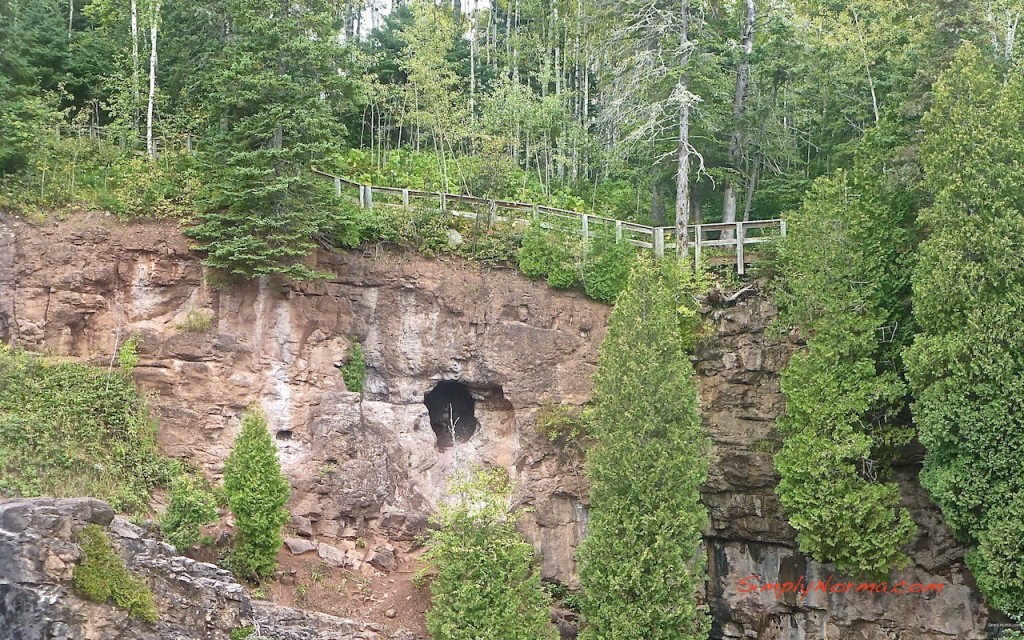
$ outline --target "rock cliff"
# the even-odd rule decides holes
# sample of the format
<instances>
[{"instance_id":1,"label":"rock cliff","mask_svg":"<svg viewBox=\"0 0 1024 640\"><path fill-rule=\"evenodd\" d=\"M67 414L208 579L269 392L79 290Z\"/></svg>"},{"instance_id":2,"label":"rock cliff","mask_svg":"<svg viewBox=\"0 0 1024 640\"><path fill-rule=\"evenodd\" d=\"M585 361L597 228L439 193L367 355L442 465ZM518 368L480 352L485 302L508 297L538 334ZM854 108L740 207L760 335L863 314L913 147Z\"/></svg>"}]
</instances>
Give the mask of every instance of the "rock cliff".
<instances>
[{"instance_id":1,"label":"rock cliff","mask_svg":"<svg viewBox=\"0 0 1024 640\"><path fill-rule=\"evenodd\" d=\"M580 406L587 400L609 309L572 292L556 292L507 270L485 270L457 259L431 259L390 249L317 255L318 267L335 275L326 281L284 286L265 281L216 287L207 280L199 261L171 224L152 223L124 226L96 213L38 227L10 218L0 219L0 338L35 350L109 364L117 344L131 333L142 337L136 377L161 421L160 444L166 453L191 460L217 476L248 404L258 401L268 412L285 470L293 485L291 543L339 566L366 573L391 571L392 557L412 550L453 470L476 461L506 468L519 488L519 502L531 508L521 527L540 553L544 578L575 585L574 549L586 526L586 491L579 460L549 443L533 426L537 410L546 401ZM801 640L805 638L904 639L983 638L988 615L962 562L962 552L917 484L914 465L900 470L904 501L920 527L911 565L896 579L944 585L940 594L784 594L742 592L740 580L757 574L765 582L825 579L833 572L795 552L794 535L775 496L771 455L779 445L773 422L784 407L777 376L796 345L767 339L763 331L775 314L769 302L756 297L706 313L715 330L696 355L702 413L716 447L704 498L712 517L706 537L710 578L706 599L716 618L714 637ZM368 376L363 394L347 392L339 370L355 341L364 345ZM437 425L457 421L454 446L445 446ZM432 415L425 401L430 393L444 416ZM352 547L356 537L371 541L366 549ZM187 320L208 317L210 328Z\"/></svg>"},{"instance_id":2,"label":"rock cliff","mask_svg":"<svg viewBox=\"0 0 1024 640\"><path fill-rule=\"evenodd\" d=\"M176 555L170 546L147 537L142 529L115 515L107 503L90 498L61 500L42 498L0 502L0 632L5 640L226 640L233 631L258 627L264 636L285 640L411 640L413 636L403 632L385 635L380 627L318 614L309 614L253 600L229 573L214 566ZM81 597L72 587L72 572L83 554L75 541L76 534L89 524L101 525L116 552L124 559L129 570L143 578L155 596L160 621L154 624L142 622L110 604L93 602Z\"/></svg>"}]
</instances>

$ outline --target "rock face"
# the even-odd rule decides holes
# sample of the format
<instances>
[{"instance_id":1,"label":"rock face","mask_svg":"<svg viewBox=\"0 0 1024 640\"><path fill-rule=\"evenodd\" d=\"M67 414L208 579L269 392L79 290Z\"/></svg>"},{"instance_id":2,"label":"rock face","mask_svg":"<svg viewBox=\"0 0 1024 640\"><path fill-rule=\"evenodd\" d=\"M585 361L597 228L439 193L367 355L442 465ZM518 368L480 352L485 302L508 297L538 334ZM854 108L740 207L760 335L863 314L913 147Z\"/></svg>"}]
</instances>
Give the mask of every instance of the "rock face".
<instances>
[{"instance_id":1,"label":"rock face","mask_svg":"<svg viewBox=\"0 0 1024 640\"><path fill-rule=\"evenodd\" d=\"M428 260L416 254L320 254L318 268L338 275L326 281L288 286L262 281L217 288L206 282L200 262L172 223L123 225L97 214L39 227L11 218L0 219L0 339L42 352L69 354L107 367L118 344L132 333L141 337L136 378L160 419L159 443L164 453L188 459L217 477L231 448L247 405L256 402L266 410L292 490L293 532L337 549L344 537L411 544L423 533L453 471L478 463L505 468L520 489L517 501L532 508L521 525L542 554L544 577L574 581L573 545L582 533L585 489L577 465L533 429L534 414L545 400L578 405L587 400L609 308L573 292L554 292L507 270L484 271L465 261ZM440 450L424 398L443 380L459 381L471 393L476 428L469 440ZM368 370L363 394L348 392L337 365L346 362L353 341L363 344ZM182 329L190 313L211 318L209 331Z\"/></svg>"},{"instance_id":2,"label":"rock face","mask_svg":"<svg viewBox=\"0 0 1024 640\"><path fill-rule=\"evenodd\" d=\"M707 596L715 622L712 638L779 640L831 639L856 640L987 639L988 612L963 561L964 549L957 545L938 511L917 483L918 466L910 463L898 470L902 501L919 527L911 547L911 565L888 579L894 588L903 580L902 594L856 591L862 580L841 575L830 566L814 562L796 551L795 535L773 490L778 480L773 468L772 453L782 444L773 424L785 406L779 386L779 373L796 346L786 341L766 339L764 332L777 313L768 301L754 298L730 308L712 310L707 314L715 329L715 336L700 347L696 364L702 415L714 442L714 455L703 497L712 519L705 536L710 577ZM786 582L794 583L786 594L751 588ZM802 598L796 584L802 577L809 590ZM817 590L819 580L828 585L828 590ZM928 593L907 593L916 588Z\"/></svg>"},{"instance_id":3,"label":"rock face","mask_svg":"<svg viewBox=\"0 0 1024 640\"><path fill-rule=\"evenodd\" d=\"M458 260L433 260L399 252L319 254L317 267L336 275L322 282L284 286L265 281L217 288L205 281L202 266L172 225L156 223L123 226L94 214L43 227L0 217L0 338L39 351L74 355L107 366L117 343L133 332L142 337L137 379L161 420L160 445L166 453L190 459L216 477L229 451L246 406L256 401L267 411L286 474L292 483L290 547L355 570L387 572L422 533L454 470L476 463L504 467L516 483L519 503L531 507L521 529L540 552L544 577L575 585L573 552L586 527L586 488L579 459L549 443L533 426L537 410L546 400L575 406L587 402L609 308L571 292L557 292L505 270L485 270ZM834 572L796 553L794 537L776 496L772 452L780 446L774 423L784 406L778 375L796 345L763 335L775 313L770 303L757 297L706 314L716 333L700 347L696 362L703 415L716 447L704 499L712 518L706 537L710 578L706 599L716 619L713 638L811 639L982 639L988 615L963 564L963 553L916 482L917 468L911 464L900 471L903 499L919 526L910 564L894 581L944 584L941 594L810 594L803 598L741 591L741 580L756 575L763 583L826 579ZM473 403L449 401L447 418L476 421L469 440L440 448L424 399L442 380L458 381L470 391ZM354 341L362 342L368 366L364 393L347 392L337 366L345 363ZM209 331L187 331L178 327L197 309L212 319ZM354 549L357 538L370 543Z\"/></svg>"},{"instance_id":4,"label":"rock face","mask_svg":"<svg viewBox=\"0 0 1024 640\"><path fill-rule=\"evenodd\" d=\"M116 516L106 503L93 499L38 499L0 501L0 631L6 640L226 640L232 631L256 624L267 636L285 640L385 640L380 628L320 614L308 614L252 600L245 591L224 569L177 555L169 545L147 538L143 530ZM133 573L143 577L154 594L160 620L153 625L130 618L126 612L109 604L92 602L79 596L72 586L72 573L82 556L74 535L90 523L103 527L111 543ZM412 636L401 633L390 636L396 640L404 640Z\"/></svg>"}]
</instances>

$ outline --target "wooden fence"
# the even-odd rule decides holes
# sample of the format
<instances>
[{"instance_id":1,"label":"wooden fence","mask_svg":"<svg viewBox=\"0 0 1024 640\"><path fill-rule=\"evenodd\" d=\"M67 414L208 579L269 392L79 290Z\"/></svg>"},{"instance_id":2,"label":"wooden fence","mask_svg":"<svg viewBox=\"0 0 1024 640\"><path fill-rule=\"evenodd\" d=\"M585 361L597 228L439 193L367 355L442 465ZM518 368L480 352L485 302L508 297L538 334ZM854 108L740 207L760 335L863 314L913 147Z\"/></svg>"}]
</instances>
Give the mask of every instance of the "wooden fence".
<instances>
[{"instance_id":1,"label":"wooden fence","mask_svg":"<svg viewBox=\"0 0 1024 640\"><path fill-rule=\"evenodd\" d=\"M663 257L666 250L675 250L675 226L653 227L636 223L542 205L440 192L434 192L403 188L370 186L319 170L313 166L312 171L317 177L333 182L336 194L341 198L346 190L357 190L361 208L373 208L377 196L385 205L410 207L415 199L420 203L427 202L444 213L474 219L485 217L488 222L526 222L536 220L546 227L576 227L583 237L593 237L602 232L614 235L617 241L652 250L657 257ZM705 249L722 247L734 253L737 272L743 274L748 256L745 247L786 236L786 221L779 219L742 222L690 225L689 232L695 265L699 263ZM459 209L460 205L477 209Z\"/></svg>"}]
</instances>

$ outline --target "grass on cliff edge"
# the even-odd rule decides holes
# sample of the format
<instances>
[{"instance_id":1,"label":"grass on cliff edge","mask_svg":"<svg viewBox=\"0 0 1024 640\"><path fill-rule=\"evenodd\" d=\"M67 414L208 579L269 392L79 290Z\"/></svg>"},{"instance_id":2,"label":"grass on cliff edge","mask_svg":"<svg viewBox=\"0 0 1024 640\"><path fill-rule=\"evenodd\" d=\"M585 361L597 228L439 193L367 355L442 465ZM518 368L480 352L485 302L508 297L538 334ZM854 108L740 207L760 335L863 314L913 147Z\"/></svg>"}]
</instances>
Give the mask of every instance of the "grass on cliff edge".
<instances>
[{"instance_id":1,"label":"grass on cliff edge","mask_svg":"<svg viewBox=\"0 0 1024 640\"><path fill-rule=\"evenodd\" d=\"M130 377L117 369L109 370L71 362L50 363L37 356L0 344L0 497L48 495L58 497L92 496L108 501L116 511L131 512L146 511L152 488L167 484L179 471L177 463L158 454L155 442L155 427Z\"/></svg>"}]
</instances>

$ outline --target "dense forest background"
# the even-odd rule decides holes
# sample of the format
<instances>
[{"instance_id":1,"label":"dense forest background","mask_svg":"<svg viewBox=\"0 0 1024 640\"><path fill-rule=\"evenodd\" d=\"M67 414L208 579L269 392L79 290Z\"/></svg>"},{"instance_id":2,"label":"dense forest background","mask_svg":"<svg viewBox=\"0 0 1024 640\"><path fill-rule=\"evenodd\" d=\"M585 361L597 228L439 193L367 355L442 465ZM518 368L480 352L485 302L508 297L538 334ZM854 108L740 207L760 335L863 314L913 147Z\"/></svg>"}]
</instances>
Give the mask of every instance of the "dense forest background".
<instances>
[{"instance_id":1,"label":"dense forest background","mask_svg":"<svg viewBox=\"0 0 1024 640\"><path fill-rule=\"evenodd\" d=\"M917 441L926 449L921 479L959 539L971 549L966 559L990 605L1024 619L1024 332L1019 331L1024 297L1024 77L1017 33L1024 11L1022 0L478 0L382 2L307 0L4 0L0 5L0 208L31 214L56 206L103 207L124 218L179 217L210 266L238 276L317 276L302 260L318 245L353 246L366 239L448 243L430 216L413 219L412 231L342 204L308 169L313 165L375 185L434 189L534 202L680 229L701 222L786 218L791 231L768 265L781 327L804 343L782 377L788 407L778 426L786 441L775 457L780 495L803 551L844 571L880 576L905 565L915 526L901 502L892 469L908 463L907 447ZM613 300L626 285L621 252L605 247L605 258L527 231L505 246L491 239L493 254L563 287L582 283L595 298Z\"/></svg>"}]
</instances>

